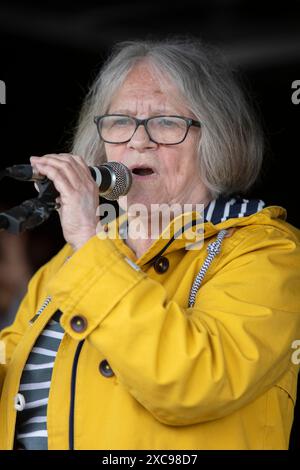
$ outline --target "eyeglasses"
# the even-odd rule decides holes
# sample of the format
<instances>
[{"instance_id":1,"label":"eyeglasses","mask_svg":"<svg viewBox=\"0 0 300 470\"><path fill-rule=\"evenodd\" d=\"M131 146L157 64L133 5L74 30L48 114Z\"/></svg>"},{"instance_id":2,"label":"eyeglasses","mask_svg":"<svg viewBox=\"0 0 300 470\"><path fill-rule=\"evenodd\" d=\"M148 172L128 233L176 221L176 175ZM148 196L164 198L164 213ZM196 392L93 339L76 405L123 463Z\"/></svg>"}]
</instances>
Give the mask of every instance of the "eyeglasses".
<instances>
[{"instance_id":1,"label":"eyeglasses","mask_svg":"<svg viewBox=\"0 0 300 470\"><path fill-rule=\"evenodd\" d=\"M143 125L148 136L151 141L158 144L171 145L179 144L184 141L191 126L201 127L201 123L192 119L179 116L156 116L145 119L138 119L127 115L117 114L108 114L100 116L93 117L100 137L106 143L118 144L130 142L139 125Z\"/></svg>"}]
</instances>

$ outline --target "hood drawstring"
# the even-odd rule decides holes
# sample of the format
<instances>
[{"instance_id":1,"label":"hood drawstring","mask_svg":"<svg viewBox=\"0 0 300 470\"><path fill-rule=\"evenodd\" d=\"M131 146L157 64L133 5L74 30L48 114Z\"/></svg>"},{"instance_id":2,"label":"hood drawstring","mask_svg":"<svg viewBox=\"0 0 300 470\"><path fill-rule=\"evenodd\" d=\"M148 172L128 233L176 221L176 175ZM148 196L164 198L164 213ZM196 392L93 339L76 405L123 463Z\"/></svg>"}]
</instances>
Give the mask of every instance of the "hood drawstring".
<instances>
[{"instance_id":1,"label":"hood drawstring","mask_svg":"<svg viewBox=\"0 0 300 470\"><path fill-rule=\"evenodd\" d=\"M194 281L192 287L190 291L188 307L193 307L195 303L196 296L204 277L212 262L215 257L220 251L223 240L226 235L228 231L223 229L219 232L215 241L208 244L207 248L208 254L205 260Z\"/></svg>"}]
</instances>

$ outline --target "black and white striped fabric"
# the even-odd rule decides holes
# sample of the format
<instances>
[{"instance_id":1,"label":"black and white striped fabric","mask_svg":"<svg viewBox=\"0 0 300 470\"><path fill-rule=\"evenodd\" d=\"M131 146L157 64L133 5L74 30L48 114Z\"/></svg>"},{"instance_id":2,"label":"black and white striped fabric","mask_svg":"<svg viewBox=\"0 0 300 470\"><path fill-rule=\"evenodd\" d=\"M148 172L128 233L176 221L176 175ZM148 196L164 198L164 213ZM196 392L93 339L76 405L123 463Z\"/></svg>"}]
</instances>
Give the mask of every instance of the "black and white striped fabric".
<instances>
[{"instance_id":1,"label":"black and white striped fabric","mask_svg":"<svg viewBox=\"0 0 300 470\"><path fill-rule=\"evenodd\" d=\"M15 447L19 449L34 450L46 450L48 446L47 421L47 407L52 374L55 359L59 346L65 332L60 325L59 320L62 313L58 311L47 325L39 337L29 356L21 378L19 393L22 397L24 405L22 410L18 411L16 429ZM216 224L235 217L245 217L261 210L265 205L263 201L259 200L247 200L237 196L233 198L219 198L210 202L204 212L204 220ZM202 278L210 263L207 262L203 268L204 272L196 279L191 292L190 306L192 306ZM47 298L36 316L39 316L52 299Z\"/></svg>"},{"instance_id":2,"label":"black and white striped fabric","mask_svg":"<svg viewBox=\"0 0 300 470\"><path fill-rule=\"evenodd\" d=\"M231 198L218 197L220 198L211 201L204 211L204 222L210 222L216 225L217 224L223 222L228 219L235 218L246 217L253 214L258 212L263 209L265 205L264 201L257 199L250 199L250 200L242 198L239 196L235 196Z\"/></svg>"},{"instance_id":3,"label":"black and white striped fabric","mask_svg":"<svg viewBox=\"0 0 300 470\"><path fill-rule=\"evenodd\" d=\"M17 414L16 435L16 442L15 447L19 449L34 450L46 450L48 441L47 428L47 406L53 368L55 359L59 346L64 334L64 331L59 322L61 312L58 311L52 318L37 340L29 356L21 377L19 392L24 398L24 409Z\"/></svg>"}]
</instances>

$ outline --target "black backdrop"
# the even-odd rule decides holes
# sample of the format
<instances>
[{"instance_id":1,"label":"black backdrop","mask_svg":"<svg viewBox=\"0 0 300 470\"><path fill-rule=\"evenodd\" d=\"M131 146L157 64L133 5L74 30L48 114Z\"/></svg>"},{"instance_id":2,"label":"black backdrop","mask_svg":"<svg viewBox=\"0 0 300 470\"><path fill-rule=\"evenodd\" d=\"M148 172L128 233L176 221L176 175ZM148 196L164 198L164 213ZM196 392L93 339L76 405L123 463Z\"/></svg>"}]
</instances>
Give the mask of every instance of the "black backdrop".
<instances>
[{"instance_id":1,"label":"black backdrop","mask_svg":"<svg viewBox=\"0 0 300 470\"><path fill-rule=\"evenodd\" d=\"M102 1L94 2L86 0L80 4L63 5L55 0L48 4L33 4L29 2L11 0L0 2L0 79L6 83L6 104L0 106L0 145L1 167L19 163L28 163L29 155L41 155L45 153L67 151L72 132L82 100L91 82L112 44L120 40L149 37L156 38L172 34L192 34L221 48L232 64L239 69L261 110L269 143L269 148L261 180L249 194L263 199L269 204L278 204L287 208L288 221L300 228L300 218L298 190L299 129L300 106L292 103L292 83L300 78L300 5L298 1L268 2L253 0L218 0L167 2ZM37 267L51 257L64 243L57 215L53 215L50 220L32 232L32 255ZM0 188L0 207L9 207L37 194L31 184L2 180ZM34 240L43 238L45 249L34 259Z\"/></svg>"},{"instance_id":2,"label":"black backdrop","mask_svg":"<svg viewBox=\"0 0 300 470\"><path fill-rule=\"evenodd\" d=\"M31 3L12 0L0 4L0 79L6 83L6 105L0 105L0 141L1 167L17 163L27 163L30 155L40 155L51 152L68 151L68 145L81 103L91 81L113 43L119 40L149 37L160 37L171 34L192 34L221 48L230 61L237 67L261 110L269 143L269 149L262 178L250 194L264 198L267 203L283 205L288 211L288 220L300 228L300 214L298 210L298 176L297 171L300 106L292 103L292 83L300 77L300 4L296 1L286 1L284 5L273 2L262 8L261 1L214 0L199 2L190 1L169 3L164 6L151 2L147 3L114 1L94 2L87 0L82 4L75 7L59 6L58 2L52 1L50 6L35 6ZM0 189L0 200L9 204L35 193L29 184L3 180Z\"/></svg>"}]
</instances>

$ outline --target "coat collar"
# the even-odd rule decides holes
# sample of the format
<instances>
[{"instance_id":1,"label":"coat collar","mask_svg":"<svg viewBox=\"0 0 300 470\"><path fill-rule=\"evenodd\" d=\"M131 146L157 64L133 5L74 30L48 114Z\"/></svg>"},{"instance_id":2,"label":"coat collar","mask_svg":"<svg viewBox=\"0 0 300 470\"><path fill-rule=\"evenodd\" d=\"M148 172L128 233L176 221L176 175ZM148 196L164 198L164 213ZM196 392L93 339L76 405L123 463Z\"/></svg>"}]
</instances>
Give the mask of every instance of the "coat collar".
<instances>
[{"instance_id":1,"label":"coat collar","mask_svg":"<svg viewBox=\"0 0 300 470\"><path fill-rule=\"evenodd\" d=\"M265 207L264 201L257 199L245 199L238 196L233 197L220 197L211 201L204 209L203 213L193 212L187 212L173 219L163 232L160 235L158 239L154 240L149 249L137 261L130 248L124 243L124 239L126 239L128 227L127 220L127 215L123 214L106 226L109 233L115 234L112 238L114 242L122 252L133 259L137 264L142 265L149 263L161 256L180 249L201 249L204 240L217 234L220 230L238 226L250 225L254 223L270 223L270 219L286 219L286 211L282 207L276 206Z\"/></svg>"}]
</instances>

